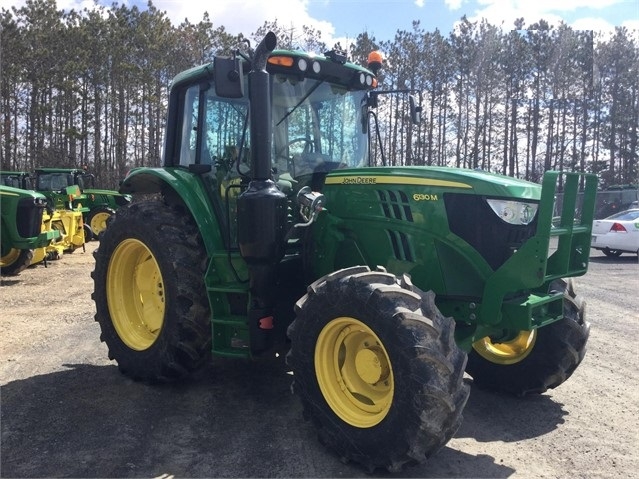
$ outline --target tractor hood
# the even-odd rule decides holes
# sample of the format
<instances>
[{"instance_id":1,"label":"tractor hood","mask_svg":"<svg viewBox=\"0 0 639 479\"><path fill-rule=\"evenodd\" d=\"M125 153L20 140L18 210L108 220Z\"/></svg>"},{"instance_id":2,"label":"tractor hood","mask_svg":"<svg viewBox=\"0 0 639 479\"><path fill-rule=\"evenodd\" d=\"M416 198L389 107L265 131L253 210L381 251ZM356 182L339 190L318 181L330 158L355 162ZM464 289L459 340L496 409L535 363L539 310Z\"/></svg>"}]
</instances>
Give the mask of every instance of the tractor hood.
<instances>
[{"instance_id":1,"label":"tractor hood","mask_svg":"<svg viewBox=\"0 0 639 479\"><path fill-rule=\"evenodd\" d=\"M531 182L478 170L462 169L456 169L444 167L435 167L420 166L416 167L392 167L357 169L344 169L336 170L327 175L325 185L405 185L410 192L417 195L433 192L449 191L453 190L462 193L466 191L470 194L485 196L534 200L540 200L541 186Z\"/></svg>"}]
</instances>

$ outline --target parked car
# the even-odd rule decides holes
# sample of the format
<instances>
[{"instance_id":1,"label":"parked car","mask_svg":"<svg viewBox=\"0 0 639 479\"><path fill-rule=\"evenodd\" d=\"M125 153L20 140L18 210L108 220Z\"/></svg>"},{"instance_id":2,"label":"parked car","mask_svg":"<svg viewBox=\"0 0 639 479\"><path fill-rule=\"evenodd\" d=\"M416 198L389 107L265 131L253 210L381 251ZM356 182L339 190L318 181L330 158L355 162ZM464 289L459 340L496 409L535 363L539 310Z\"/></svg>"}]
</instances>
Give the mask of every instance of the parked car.
<instances>
[{"instance_id":1,"label":"parked car","mask_svg":"<svg viewBox=\"0 0 639 479\"><path fill-rule=\"evenodd\" d=\"M612 215L604 219L595 220L593 226L591 247L595 249L600 250L607 256L616 257L625 252L630 253L639 254L639 208L632 208Z\"/></svg>"}]
</instances>

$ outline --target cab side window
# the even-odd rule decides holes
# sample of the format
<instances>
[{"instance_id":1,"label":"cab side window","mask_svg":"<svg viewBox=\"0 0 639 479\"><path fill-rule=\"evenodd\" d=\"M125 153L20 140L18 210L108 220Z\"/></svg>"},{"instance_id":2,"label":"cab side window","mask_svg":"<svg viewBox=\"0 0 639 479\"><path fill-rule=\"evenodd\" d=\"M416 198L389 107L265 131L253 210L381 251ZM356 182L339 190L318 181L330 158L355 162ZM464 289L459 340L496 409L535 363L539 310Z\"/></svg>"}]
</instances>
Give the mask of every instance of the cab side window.
<instances>
[{"instance_id":1,"label":"cab side window","mask_svg":"<svg viewBox=\"0 0 639 479\"><path fill-rule=\"evenodd\" d=\"M186 92L183 114L181 138L180 166L186 166L195 163L198 127L199 99L199 85L193 85Z\"/></svg>"},{"instance_id":2,"label":"cab side window","mask_svg":"<svg viewBox=\"0 0 639 479\"><path fill-rule=\"evenodd\" d=\"M203 143L216 164L225 174L233 175L237 173L238 161L247 162L248 151L250 150L248 128L248 103L244 100L239 101L212 96L207 98L205 113L205 135Z\"/></svg>"},{"instance_id":3,"label":"cab side window","mask_svg":"<svg viewBox=\"0 0 639 479\"><path fill-rule=\"evenodd\" d=\"M241 150L245 152L249 151L248 126L248 103L243 100L231 100L215 96L213 87L202 91L199 85L194 85L188 89L184 97L184 102L181 141L180 165L185 166L192 164L211 164L213 170L220 168L226 172L232 170Z\"/></svg>"}]
</instances>

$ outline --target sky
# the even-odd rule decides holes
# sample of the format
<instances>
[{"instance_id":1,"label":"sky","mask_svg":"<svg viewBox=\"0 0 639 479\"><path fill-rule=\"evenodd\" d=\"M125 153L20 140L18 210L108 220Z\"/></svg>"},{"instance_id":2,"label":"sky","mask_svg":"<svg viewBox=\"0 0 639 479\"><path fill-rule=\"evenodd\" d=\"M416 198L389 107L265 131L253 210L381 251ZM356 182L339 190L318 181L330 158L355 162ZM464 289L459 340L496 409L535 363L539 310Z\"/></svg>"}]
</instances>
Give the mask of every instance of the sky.
<instances>
[{"instance_id":1,"label":"sky","mask_svg":"<svg viewBox=\"0 0 639 479\"><path fill-rule=\"evenodd\" d=\"M187 19L192 23L199 23L204 11L208 12L214 28L223 26L228 33L249 36L267 21L276 21L280 26L300 29L302 25L311 26L322 33L321 40L331 47L337 40L346 45L364 31L379 41L393 39L397 30L412 31L412 22L418 20L422 29L429 32L438 29L446 37L464 14L471 21L485 19L491 24L510 30L515 19L521 17L525 19L524 28L543 18L553 25L562 21L577 30L611 31L616 26L625 26L629 29L639 31L639 0L280 0L269 1L259 0L210 0L206 2L187 0L151 0L157 9L165 12L174 24L178 25ZM148 0L57 0L58 9L91 9L95 2L108 7L115 3L146 9ZM26 0L0 0L0 7L7 8L24 4Z\"/></svg>"}]
</instances>

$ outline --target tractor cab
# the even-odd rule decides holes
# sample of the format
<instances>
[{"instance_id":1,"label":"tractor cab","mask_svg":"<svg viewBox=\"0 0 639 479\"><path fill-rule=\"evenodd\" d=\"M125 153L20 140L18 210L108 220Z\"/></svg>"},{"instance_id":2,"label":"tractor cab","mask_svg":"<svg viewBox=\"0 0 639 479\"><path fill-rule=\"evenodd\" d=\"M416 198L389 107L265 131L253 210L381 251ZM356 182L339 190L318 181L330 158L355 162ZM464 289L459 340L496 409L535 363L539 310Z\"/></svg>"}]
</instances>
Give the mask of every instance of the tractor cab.
<instances>
[{"instance_id":1,"label":"tractor cab","mask_svg":"<svg viewBox=\"0 0 639 479\"><path fill-rule=\"evenodd\" d=\"M23 171L0 171L0 185L5 186L27 190L33 190L33 179L29 172Z\"/></svg>"}]
</instances>

